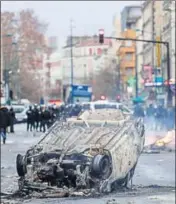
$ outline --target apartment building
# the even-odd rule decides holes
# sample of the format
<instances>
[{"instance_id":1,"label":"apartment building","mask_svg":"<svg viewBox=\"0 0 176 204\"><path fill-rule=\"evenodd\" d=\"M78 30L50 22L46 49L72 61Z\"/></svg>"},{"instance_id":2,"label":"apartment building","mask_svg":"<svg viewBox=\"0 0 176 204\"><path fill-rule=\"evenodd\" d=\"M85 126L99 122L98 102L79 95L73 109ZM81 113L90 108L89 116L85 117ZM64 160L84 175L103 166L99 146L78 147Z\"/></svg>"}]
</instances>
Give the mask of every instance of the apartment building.
<instances>
[{"instance_id":1,"label":"apartment building","mask_svg":"<svg viewBox=\"0 0 176 204\"><path fill-rule=\"evenodd\" d=\"M175 12L175 1L168 0L164 0L162 3L163 7L163 18L162 35L162 40L165 41L169 42L170 46L170 58L171 74L170 78L175 78L175 55L176 57L175 50ZM166 49L167 48L163 47L163 51L162 55L163 55L162 61L164 76L166 80L167 78L167 68L166 70L167 64Z\"/></svg>"},{"instance_id":2,"label":"apartment building","mask_svg":"<svg viewBox=\"0 0 176 204\"><path fill-rule=\"evenodd\" d=\"M136 64L135 57L135 49L136 43L133 41L123 41L122 40L121 45L118 51L119 62L120 72L120 76L122 83L123 87L122 87L124 91L127 91L127 84L129 81L130 80L135 77L135 62ZM124 38L136 38L136 33L134 30L130 30L130 29L123 32L122 32L121 36Z\"/></svg>"},{"instance_id":3,"label":"apartment building","mask_svg":"<svg viewBox=\"0 0 176 204\"><path fill-rule=\"evenodd\" d=\"M124 7L124 8L121 13L121 31L123 32L127 29L135 29L136 23L136 19L138 19L141 15L142 14L141 7L140 5L131 5L133 6L128 6Z\"/></svg>"},{"instance_id":4,"label":"apartment building","mask_svg":"<svg viewBox=\"0 0 176 204\"><path fill-rule=\"evenodd\" d=\"M138 75L138 86L140 90L141 88L141 91L144 87L144 80L145 76L144 78L143 65L143 42L136 42L136 63ZM142 29L142 19L140 16L136 21L136 39L138 39L142 40L143 38L143 36L141 32L140 32ZM139 32L137 31L138 29L139 31Z\"/></svg>"},{"instance_id":5,"label":"apartment building","mask_svg":"<svg viewBox=\"0 0 176 204\"><path fill-rule=\"evenodd\" d=\"M162 25L163 21L162 12L162 1L156 1L148 0L143 3L142 12L142 22L143 20L142 30L143 38L147 40L161 40ZM144 65L146 65L151 66L151 70L153 73L154 74L156 73L158 69L161 69L161 62L159 62L161 59L161 49L159 54L156 50L156 45L152 44L154 43L149 43L145 42L144 44L143 42L143 61Z\"/></svg>"},{"instance_id":6,"label":"apartment building","mask_svg":"<svg viewBox=\"0 0 176 204\"><path fill-rule=\"evenodd\" d=\"M100 66L98 65L98 61L103 54L107 52L108 48L112 45L110 40L106 39L105 40L104 44L100 44L97 36L93 36L89 37L85 36L86 37L73 37L73 49L72 47L73 53L73 64L74 74L73 72L74 78L74 83L79 84L85 83L87 81L91 79L96 72L100 70ZM71 48L69 40L67 40L67 44L62 50L62 57L61 62L63 70L63 83L65 84L69 84L71 80L71 60L70 56L71 52Z\"/></svg>"}]
</instances>

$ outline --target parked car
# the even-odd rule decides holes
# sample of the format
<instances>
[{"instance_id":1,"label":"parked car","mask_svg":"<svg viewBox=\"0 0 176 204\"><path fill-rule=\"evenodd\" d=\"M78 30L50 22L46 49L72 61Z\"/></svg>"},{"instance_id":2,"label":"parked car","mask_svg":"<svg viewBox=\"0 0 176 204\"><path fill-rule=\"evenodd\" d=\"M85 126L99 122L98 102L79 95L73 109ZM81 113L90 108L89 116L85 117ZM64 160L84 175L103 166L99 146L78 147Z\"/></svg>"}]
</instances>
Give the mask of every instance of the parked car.
<instances>
[{"instance_id":1,"label":"parked car","mask_svg":"<svg viewBox=\"0 0 176 204\"><path fill-rule=\"evenodd\" d=\"M26 112L28 109L28 108L22 105L17 105L13 106L13 107L15 114L16 119L16 123L21 123L26 122L27 118Z\"/></svg>"}]
</instances>

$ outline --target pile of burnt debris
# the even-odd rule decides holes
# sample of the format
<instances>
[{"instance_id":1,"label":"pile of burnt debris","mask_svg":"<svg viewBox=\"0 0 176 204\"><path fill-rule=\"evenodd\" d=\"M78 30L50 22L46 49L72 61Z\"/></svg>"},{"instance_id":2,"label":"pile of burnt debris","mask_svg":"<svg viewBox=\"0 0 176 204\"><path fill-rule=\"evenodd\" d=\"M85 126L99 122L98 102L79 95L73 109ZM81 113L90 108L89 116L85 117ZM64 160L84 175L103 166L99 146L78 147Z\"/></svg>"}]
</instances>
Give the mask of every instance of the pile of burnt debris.
<instances>
[{"instance_id":1,"label":"pile of burnt debris","mask_svg":"<svg viewBox=\"0 0 176 204\"><path fill-rule=\"evenodd\" d=\"M148 153L148 154L152 153L156 153L157 155L157 153L166 152L174 152L175 150L175 131L171 130L173 131L168 131L164 137L160 137L160 136L155 137L156 139L156 141L151 144L150 144L146 146L144 146L143 153Z\"/></svg>"},{"instance_id":2,"label":"pile of burnt debris","mask_svg":"<svg viewBox=\"0 0 176 204\"><path fill-rule=\"evenodd\" d=\"M82 190L74 189L68 189L67 187L61 188L50 187L46 185L43 184L41 185L33 183L31 184L27 182L26 182L24 188L20 189L12 194L1 193L1 203L6 204L19 204L19 203L25 200L29 200L34 198L38 199L55 198L63 198L70 197L78 199L79 198L97 198L110 194L112 194L113 196L114 192L116 196L124 196L129 197L127 196L147 195L151 195L154 193L172 192L175 191L175 188L170 186L165 187L165 186L152 185L150 186L139 186L133 185L129 188L125 187L120 187L110 193L103 194L99 193L94 189L80 189ZM117 200L115 199L111 199L107 201L107 204L116 204Z\"/></svg>"},{"instance_id":3,"label":"pile of burnt debris","mask_svg":"<svg viewBox=\"0 0 176 204\"><path fill-rule=\"evenodd\" d=\"M16 199L21 198L25 199L36 198L54 198L73 197L93 197L98 196L101 194L95 189L81 189L69 188L65 186L62 188L60 188L52 186L48 186L48 184L46 183L36 183L34 182L30 183L30 182L26 180L22 180L21 177L18 181L19 183L19 187L20 187L16 192L12 193L1 193L1 198L4 199Z\"/></svg>"}]
</instances>

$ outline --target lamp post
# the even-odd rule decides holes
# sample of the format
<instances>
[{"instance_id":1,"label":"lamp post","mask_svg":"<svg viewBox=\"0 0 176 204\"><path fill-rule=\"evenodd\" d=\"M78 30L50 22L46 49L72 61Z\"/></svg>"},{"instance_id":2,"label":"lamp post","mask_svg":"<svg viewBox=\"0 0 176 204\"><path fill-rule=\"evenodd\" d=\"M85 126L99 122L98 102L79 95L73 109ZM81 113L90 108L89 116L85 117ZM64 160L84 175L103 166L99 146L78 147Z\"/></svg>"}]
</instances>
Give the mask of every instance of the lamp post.
<instances>
[{"instance_id":1,"label":"lamp post","mask_svg":"<svg viewBox=\"0 0 176 204\"><path fill-rule=\"evenodd\" d=\"M71 70L71 103L73 103L73 82L74 72L73 57L73 21L71 18L70 23L70 56Z\"/></svg>"}]
</instances>

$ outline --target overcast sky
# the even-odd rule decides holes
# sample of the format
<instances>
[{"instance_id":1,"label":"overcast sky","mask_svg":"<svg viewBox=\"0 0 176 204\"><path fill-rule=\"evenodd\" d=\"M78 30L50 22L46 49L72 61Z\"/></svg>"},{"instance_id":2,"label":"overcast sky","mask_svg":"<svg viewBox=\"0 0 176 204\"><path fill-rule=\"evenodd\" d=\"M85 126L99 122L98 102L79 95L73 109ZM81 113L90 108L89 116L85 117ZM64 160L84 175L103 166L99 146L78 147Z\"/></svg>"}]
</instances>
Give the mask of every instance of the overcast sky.
<instances>
[{"instance_id":1,"label":"overcast sky","mask_svg":"<svg viewBox=\"0 0 176 204\"><path fill-rule=\"evenodd\" d=\"M66 38L69 33L70 19L72 18L74 20L74 24L75 28L73 30L73 35L91 35L98 34L98 28L104 28L106 35L110 35L112 33L113 29L112 21L115 14L120 16L120 13L124 6L129 5L140 4L140 1L81 1L1 1L1 11L18 11L22 9L34 9L35 13L39 16L39 18L49 23L47 34L49 36L58 36L59 45L62 46L64 43Z\"/></svg>"}]
</instances>

